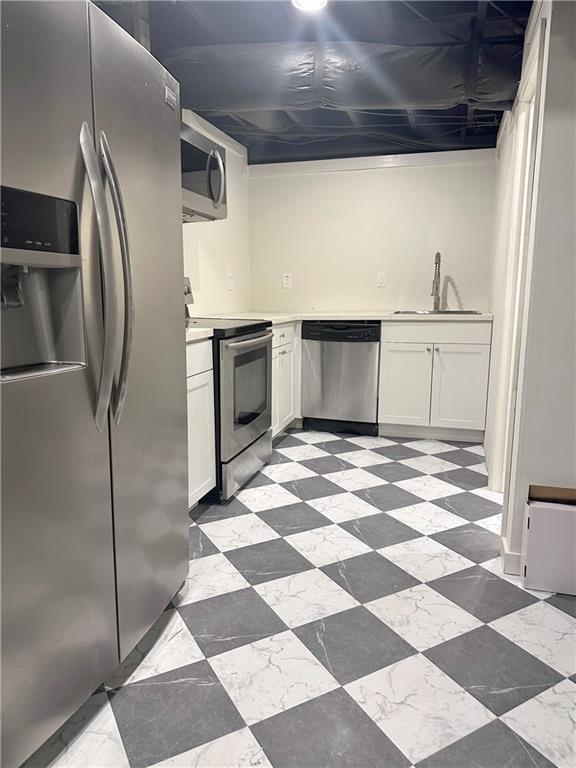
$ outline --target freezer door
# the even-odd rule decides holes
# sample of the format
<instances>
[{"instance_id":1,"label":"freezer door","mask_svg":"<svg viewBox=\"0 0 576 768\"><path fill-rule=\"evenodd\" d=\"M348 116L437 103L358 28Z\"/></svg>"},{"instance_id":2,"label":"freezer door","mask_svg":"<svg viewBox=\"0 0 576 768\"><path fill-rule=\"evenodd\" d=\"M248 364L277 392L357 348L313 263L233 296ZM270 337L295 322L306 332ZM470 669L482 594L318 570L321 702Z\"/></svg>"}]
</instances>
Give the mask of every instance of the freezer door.
<instances>
[{"instance_id":1,"label":"freezer door","mask_svg":"<svg viewBox=\"0 0 576 768\"><path fill-rule=\"evenodd\" d=\"M125 243L121 235L117 242L118 280L132 279L133 312L124 305L125 331L118 345L126 350L128 328L130 350L126 366L118 355L118 388L126 387L124 405L112 412L110 420L120 648L122 658L131 650L158 617L182 583L187 573L187 425L180 170L180 113L177 83L142 46L92 4L90 16L95 127L95 140L101 149L103 136L111 168L109 209L118 211L118 229L125 227ZM122 269L122 247L129 252L125 255L126 275Z\"/></svg>"},{"instance_id":2,"label":"freezer door","mask_svg":"<svg viewBox=\"0 0 576 768\"><path fill-rule=\"evenodd\" d=\"M61 725L111 672L118 663L108 429L97 430L94 418L102 348L100 281L92 204L80 153L79 136L83 121L92 122L87 4L64 2L2 2L2 184L75 202L78 206L83 300L82 311L87 340L87 366L48 375L29 375L2 382L2 497L2 753L0 764L5 768L16 768ZM2 260L26 256L26 249L2 250ZM66 323L65 305L53 308ZM6 314L19 310L1 309L3 323Z\"/></svg>"}]
</instances>

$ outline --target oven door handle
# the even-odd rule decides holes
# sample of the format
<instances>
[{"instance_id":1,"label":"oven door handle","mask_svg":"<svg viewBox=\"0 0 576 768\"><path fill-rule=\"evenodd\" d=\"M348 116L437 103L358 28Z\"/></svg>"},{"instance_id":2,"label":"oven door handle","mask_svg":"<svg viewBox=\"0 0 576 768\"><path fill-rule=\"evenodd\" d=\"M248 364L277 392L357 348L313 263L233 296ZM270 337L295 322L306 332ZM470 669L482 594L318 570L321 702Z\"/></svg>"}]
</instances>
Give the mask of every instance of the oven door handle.
<instances>
[{"instance_id":1,"label":"oven door handle","mask_svg":"<svg viewBox=\"0 0 576 768\"><path fill-rule=\"evenodd\" d=\"M267 343L269 341L273 338L273 333L271 333L261 336L245 341L229 342L226 343L227 348L232 350L241 349L247 349L251 347L261 346L263 343Z\"/></svg>"}]
</instances>

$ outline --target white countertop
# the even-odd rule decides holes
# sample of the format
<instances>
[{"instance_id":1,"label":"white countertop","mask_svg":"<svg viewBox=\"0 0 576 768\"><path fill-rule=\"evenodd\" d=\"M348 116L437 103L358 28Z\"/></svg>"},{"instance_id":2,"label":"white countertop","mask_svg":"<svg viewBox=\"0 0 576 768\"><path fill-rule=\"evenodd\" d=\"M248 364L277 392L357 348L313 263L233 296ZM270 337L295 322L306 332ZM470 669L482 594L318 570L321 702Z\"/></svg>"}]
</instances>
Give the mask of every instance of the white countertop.
<instances>
[{"instance_id":1,"label":"white countertop","mask_svg":"<svg viewBox=\"0 0 576 768\"><path fill-rule=\"evenodd\" d=\"M213 329L209 328L192 328L188 327L190 328L186 328L186 343L191 343L205 339L209 339L213 337Z\"/></svg>"},{"instance_id":2,"label":"white countertop","mask_svg":"<svg viewBox=\"0 0 576 768\"><path fill-rule=\"evenodd\" d=\"M211 316L226 318L235 318L241 320L263 319L271 321L273 325L304 320L376 320L400 322L492 322L494 316L490 313L485 313L474 315L442 314L432 315L424 315L396 314L392 311L352 312L302 312L280 313L263 311L259 312L219 313Z\"/></svg>"}]
</instances>

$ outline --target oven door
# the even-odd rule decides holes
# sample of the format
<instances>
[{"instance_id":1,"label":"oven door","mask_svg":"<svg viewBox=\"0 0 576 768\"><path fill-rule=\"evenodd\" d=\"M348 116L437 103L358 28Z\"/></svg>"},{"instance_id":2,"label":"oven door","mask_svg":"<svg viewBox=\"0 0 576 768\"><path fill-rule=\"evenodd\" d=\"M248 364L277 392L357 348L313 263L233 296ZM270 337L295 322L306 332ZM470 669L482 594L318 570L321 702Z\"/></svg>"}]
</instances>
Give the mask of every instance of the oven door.
<instances>
[{"instance_id":1,"label":"oven door","mask_svg":"<svg viewBox=\"0 0 576 768\"><path fill-rule=\"evenodd\" d=\"M272 332L264 334L260 334L238 340L225 340L220 342L220 355L221 369L220 373L221 453L221 462L228 462L268 430L271 426L271 380Z\"/></svg>"}]
</instances>

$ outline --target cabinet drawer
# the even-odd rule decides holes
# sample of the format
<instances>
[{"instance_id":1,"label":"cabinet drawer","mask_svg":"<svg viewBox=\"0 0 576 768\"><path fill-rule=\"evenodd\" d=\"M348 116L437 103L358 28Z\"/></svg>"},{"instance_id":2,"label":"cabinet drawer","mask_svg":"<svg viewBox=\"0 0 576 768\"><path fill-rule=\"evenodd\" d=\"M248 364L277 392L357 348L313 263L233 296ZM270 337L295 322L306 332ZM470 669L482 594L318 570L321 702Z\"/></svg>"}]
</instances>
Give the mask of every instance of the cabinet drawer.
<instances>
[{"instance_id":1,"label":"cabinet drawer","mask_svg":"<svg viewBox=\"0 0 576 768\"><path fill-rule=\"evenodd\" d=\"M186 344L186 361L187 377L213 369L212 344L212 340L204 340Z\"/></svg>"},{"instance_id":2,"label":"cabinet drawer","mask_svg":"<svg viewBox=\"0 0 576 768\"><path fill-rule=\"evenodd\" d=\"M432 322L418 321L382 321L382 342L421 343L455 343L478 344L490 344L492 327L491 322L458 322L454 321L446 322L436 321Z\"/></svg>"},{"instance_id":3,"label":"cabinet drawer","mask_svg":"<svg viewBox=\"0 0 576 768\"><path fill-rule=\"evenodd\" d=\"M278 325L273 328L273 339L272 344L273 348L293 342L294 336L294 324L291 323L287 324Z\"/></svg>"}]
</instances>

